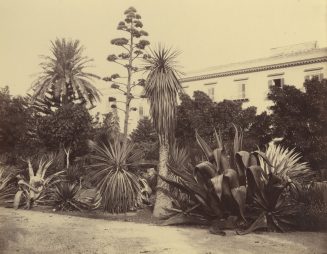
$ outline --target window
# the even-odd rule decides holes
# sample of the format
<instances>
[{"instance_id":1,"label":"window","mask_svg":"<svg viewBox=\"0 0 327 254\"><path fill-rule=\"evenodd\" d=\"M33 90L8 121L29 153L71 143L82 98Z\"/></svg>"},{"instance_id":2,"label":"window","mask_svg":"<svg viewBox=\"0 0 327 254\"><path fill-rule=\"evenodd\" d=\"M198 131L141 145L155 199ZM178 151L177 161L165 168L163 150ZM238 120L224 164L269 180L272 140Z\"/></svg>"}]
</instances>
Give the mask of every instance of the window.
<instances>
[{"instance_id":1,"label":"window","mask_svg":"<svg viewBox=\"0 0 327 254\"><path fill-rule=\"evenodd\" d=\"M238 99L245 99L246 97L246 85L245 83L241 83L240 85L239 83L238 91L239 89L238 94Z\"/></svg>"},{"instance_id":2,"label":"window","mask_svg":"<svg viewBox=\"0 0 327 254\"><path fill-rule=\"evenodd\" d=\"M269 87L275 86L281 88L283 87L284 83L284 78L276 78L268 80L268 83Z\"/></svg>"},{"instance_id":3,"label":"window","mask_svg":"<svg viewBox=\"0 0 327 254\"><path fill-rule=\"evenodd\" d=\"M314 79L318 79L320 82L323 78L323 73L313 73L315 74L311 74L305 75L305 81Z\"/></svg>"},{"instance_id":4,"label":"window","mask_svg":"<svg viewBox=\"0 0 327 254\"><path fill-rule=\"evenodd\" d=\"M139 106L139 117L142 118L143 118L144 114L144 111L143 106Z\"/></svg>"},{"instance_id":5,"label":"window","mask_svg":"<svg viewBox=\"0 0 327 254\"><path fill-rule=\"evenodd\" d=\"M214 101L214 87L210 87L209 89L208 87L208 95L210 98L210 99Z\"/></svg>"}]
</instances>

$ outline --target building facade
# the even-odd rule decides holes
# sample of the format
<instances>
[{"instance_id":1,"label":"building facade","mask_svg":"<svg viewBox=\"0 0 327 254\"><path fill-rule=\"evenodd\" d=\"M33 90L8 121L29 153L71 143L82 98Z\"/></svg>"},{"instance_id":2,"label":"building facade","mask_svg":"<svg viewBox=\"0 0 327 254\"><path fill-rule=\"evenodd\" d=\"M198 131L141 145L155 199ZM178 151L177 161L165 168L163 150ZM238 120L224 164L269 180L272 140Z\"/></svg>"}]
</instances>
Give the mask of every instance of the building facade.
<instances>
[{"instance_id":1,"label":"building facade","mask_svg":"<svg viewBox=\"0 0 327 254\"><path fill-rule=\"evenodd\" d=\"M267 108L271 103L267 100L267 96L270 86L276 86L283 87L284 84L293 85L300 89L304 89L303 85L305 80L316 77L320 80L327 77L327 47L323 48L318 48L316 42L311 42L271 49L271 55L268 57L208 68L200 71L187 74L180 80L185 92L192 97L194 91L198 90L207 93L212 100L217 102L225 100L238 100L244 102L243 107L256 106L258 113L268 109ZM135 128L138 120L145 116L149 115L149 107L146 100L140 100L136 106L138 109L137 116L133 116L133 122L131 129Z\"/></svg>"}]
</instances>

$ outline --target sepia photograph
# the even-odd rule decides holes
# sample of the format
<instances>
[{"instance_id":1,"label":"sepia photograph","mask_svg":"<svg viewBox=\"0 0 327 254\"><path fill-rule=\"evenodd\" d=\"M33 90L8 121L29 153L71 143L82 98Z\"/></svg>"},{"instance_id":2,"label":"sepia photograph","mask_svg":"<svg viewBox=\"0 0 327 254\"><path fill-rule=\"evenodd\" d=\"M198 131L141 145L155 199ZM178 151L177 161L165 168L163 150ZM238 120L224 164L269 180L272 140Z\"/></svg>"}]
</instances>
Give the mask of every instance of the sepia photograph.
<instances>
[{"instance_id":1,"label":"sepia photograph","mask_svg":"<svg viewBox=\"0 0 327 254\"><path fill-rule=\"evenodd\" d=\"M327 0L48 0L0 0L0 254L270 254L327 254Z\"/></svg>"}]
</instances>

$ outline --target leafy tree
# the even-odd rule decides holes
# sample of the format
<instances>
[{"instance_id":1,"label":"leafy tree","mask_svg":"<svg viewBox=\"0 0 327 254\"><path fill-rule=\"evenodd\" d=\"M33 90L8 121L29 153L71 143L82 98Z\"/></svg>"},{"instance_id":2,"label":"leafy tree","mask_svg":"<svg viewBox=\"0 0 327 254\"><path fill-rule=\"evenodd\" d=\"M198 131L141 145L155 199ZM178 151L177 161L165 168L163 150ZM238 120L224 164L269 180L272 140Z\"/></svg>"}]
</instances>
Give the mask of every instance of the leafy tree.
<instances>
[{"instance_id":1,"label":"leafy tree","mask_svg":"<svg viewBox=\"0 0 327 254\"><path fill-rule=\"evenodd\" d=\"M167 162L168 164L169 150L169 144L171 144L174 139L175 134L177 103L177 97L182 88L178 78L178 72L176 69L175 63L178 52L159 46L158 50L151 51L152 55L147 61L148 63L147 69L149 72L146 81L145 90L145 94L150 103L150 113L153 120L154 127L159 137L159 160L158 171L160 175L166 177L168 173ZM159 177L157 185L157 194L153 213L155 217L160 217L166 215L167 211L165 208L171 207L171 200L165 193L168 189L168 185Z\"/></svg>"},{"instance_id":2,"label":"leafy tree","mask_svg":"<svg viewBox=\"0 0 327 254\"><path fill-rule=\"evenodd\" d=\"M70 155L73 150L77 154L85 153L85 149L87 149L87 140L91 137L92 133L92 118L85 106L81 105L74 104L70 104L60 108L58 110L49 115L41 117L38 121L38 126L37 131L40 138L49 150L56 150L60 148L63 148L66 154L67 164L67 168L69 167Z\"/></svg>"},{"instance_id":3,"label":"leafy tree","mask_svg":"<svg viewBox=\"0 0 327 254\"><path fill-rule=\"evenodd\" d=\"M144 153L145 154L144 159L149 160L158 160L158 136L155 130L151 121L148 117L143 117L145 118L140 119L138 123L137 128L133 130L131 134L131 138L135 145L137 149L141 149Z\"/></svg>"},{"instance_id":4,"label":"leafy tree","mask_svg":"<svg viewBox=\"0 0 327 254\"><path fill-rule=\"evenodd\" d=\"M136 129L134 129L131 135L133 142L156 142L158 138L158 137L153 127L153 125L151 121L148 117L145 117L139 120L139 121Z\"/></svg>"},{"instance_id":5,"label":"leafy tree","mask_svg":"<svg viewBox=\"0 0 327 254\"><path fill-rule=\"evenodd\" d=\"M33 116L31 110L27 107L28 105L25 98L19 97L12 97L9 92L9 87L1 88L0 90L0 153L12 153L19 154L24 153L33 148L34 147L26 147L30 140L29 134L30 132L30 128L33 123Z\"/></svg>"},{"instance_id":6,"label":"leafy tree","mask_svg":"<svg viewBox=\"0 0 327 254\"><path fill-rule=\"evenodd\" d=\"M284 146L292 148L294 147L297 151L302 153L304 160L309 161L312 167L316 169L327 167L327 133L326 129L327 123L327 82L325 79L320 82L317 78L304 83L305 91L303 92L293 86L286 85L282 88L272 87L268 95L268 99L272 100L274 104L270 108L272 112L273 134L275 138L282 138L279 142Z\"/></svg>"},{"instance_id":7,"label":"leafy tree","mask_svg":"<svg viewBox=\"0 0 327 254\"><path fill-rule=\"evenodd\" d=\"M52 56L43 56L44 61L40 64L42 71L37 79L33 82L32 86L33 92L32 99L38 99L43 101L51 107L58 107L72 102L80 104L84 104L89 103L92 107L94 103L100 99L100 94L96 87L91 83L94 78L98 78L97 75L90 73L85 70L88 66L86 65L94 60L82 56L83 48L78 40L70 41L56 39L54 42L51 42L51 48Z\"/></svg>"},{"instance_id":8,"label":"leafy tree","mask_svg":"<svg viewBox=\"0 0 327 254\"><path fill-rule=\"evenodd\" d=\"M190 147L195 149L194 153L199 154L195 144L195 130L211 145L215 145L214 129L219 130L226 143L233 141L234 130L232 123L237 125L243 130L244 138L244 147L247 149L251 149L256 148L256 145L263 146L271 140L270 133L269 117L266 112L256 116L256 107L250 107L243 109L241 103L227 100L218 103L214 102L204 92L198 91L194 91L193 99L189 96L183 93L180 97L181 103L178 107L177 114L177 120L176 137L179 143L181 143L185 146Z\"/></svg>"},{"instance_id":9,"label":"leafy tree","mask_svg":"<svg viewBox=\"0 0 327 254\"><path fill-rule=\"evenodd\" d=\"M267 144L272 140L272 120L271 115L267 114L266 110L260 114L255 116L254 120L251 126L248 131L245 135L245 139L247 143L245 147L251 148L253 150L257 145L260 149L264 149Z\"/></svg>"},{"instance_id":10,"label":"leafy tree","mask_svg":"<svg viewBox=\"0 0 327 254\"><path fill-rule=\"evenodd\" d=\"M125 97L125 101L119 101L114 97L110 97L109 101L113 103L111 108L116 108L123 111L125 115L124 122L124 141L126 145L127 140L129 113L132 110L136 111L136 108L131 107L131 101L136 97L132 92L133 88L137 86L144 86L144 79L139 79L135 82L133 80L135 72L136 73L143 69L136 66L135 61L139 59L145 59L149 56L144 53L144 48L150 44L148 41L140 38L148 35L147 31L142 30L143 25L141 21L141 16L139 15L134 7L129 7L124 13L125 17L124 21L120 21L116 29L127 33L126 37L115 38L111 40L111 44L119 47L124 51L118 55L112 54L107 57L108 61L120 65L126 69L127 73L127 77L123 77L118 74L113 74L109 77L105 77L104 80L111 83L111 88L120 91ZM116 104L117 102L125 104L125 109L118 108ZM127 81L117 81L122 79Z\"/></svg>"}]
</instances>

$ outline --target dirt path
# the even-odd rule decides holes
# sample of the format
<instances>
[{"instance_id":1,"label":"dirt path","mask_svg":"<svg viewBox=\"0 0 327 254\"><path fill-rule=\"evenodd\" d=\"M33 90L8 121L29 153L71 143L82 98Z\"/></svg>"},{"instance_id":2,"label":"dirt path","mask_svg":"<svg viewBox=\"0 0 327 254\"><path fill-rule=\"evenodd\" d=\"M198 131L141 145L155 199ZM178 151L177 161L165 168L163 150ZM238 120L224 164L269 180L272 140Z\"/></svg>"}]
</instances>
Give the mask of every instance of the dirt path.
<instances>
[{"instance_id":1,"label":"dirt path","mask_svg":"<svg viewBox=\"0 0 327 254\"><path fill-rule=\"evenodd\" d=\"M31 211L9 209L0 207L0 253L43 253L108 253L112 254L127 253L181 253L185 254L198 253L204 254L223 253L256 253L260 254L269 253L308 253L312 254L327 253L327 233L305 233L301 232L281 234L271 233L252 234L244 236L238 236L232 231L228 231L226 237L209 234L206 229L168 227L98 219L84 218Z\"/></svg>"}]
</instances>

